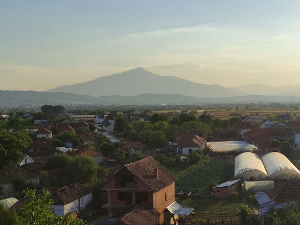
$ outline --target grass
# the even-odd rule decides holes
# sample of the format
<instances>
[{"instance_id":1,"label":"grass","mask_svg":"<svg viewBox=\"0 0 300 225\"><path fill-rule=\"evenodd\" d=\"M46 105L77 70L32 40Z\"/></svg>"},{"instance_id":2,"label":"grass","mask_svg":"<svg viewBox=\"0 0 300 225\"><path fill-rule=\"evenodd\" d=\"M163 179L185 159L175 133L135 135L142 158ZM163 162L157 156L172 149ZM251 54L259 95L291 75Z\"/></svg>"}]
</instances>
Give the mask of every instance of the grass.
<instances>
[{"instance_id":1,"label":"grass","mask_svg":"<svg viewBox=\"0 0 300 225\"><path fill-rule=\"evenodd\" d=\"M228 221L233 221L238 222L239 205L244 201L241 199L223 199L210 197L194 196L189 197L179 196L181 197L176 197L176 201L183 206L195 208L196 215L194 215L192 220L195 222L206 222L209 218L210 222L219 220Z\"/></svg>"}]
</instances>

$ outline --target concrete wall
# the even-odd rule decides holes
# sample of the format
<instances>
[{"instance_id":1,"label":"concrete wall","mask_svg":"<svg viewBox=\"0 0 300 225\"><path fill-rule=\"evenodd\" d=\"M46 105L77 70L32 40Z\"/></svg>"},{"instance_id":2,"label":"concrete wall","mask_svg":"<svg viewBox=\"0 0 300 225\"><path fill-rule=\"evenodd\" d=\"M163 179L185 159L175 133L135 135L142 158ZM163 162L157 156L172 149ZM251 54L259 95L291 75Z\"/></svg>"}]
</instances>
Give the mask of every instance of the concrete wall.
<instances>
[{"instance_id":1,"label":"concrete wall","mask_svg":"<svg viewBox=\"0 0 300 225\"><path fill-rule=\"evenodd\" d=\"M79 212L79 204L80 206L80 210L81 210L87 207L92 201L92 193L86 195L81 198L80 199L80 200L76 200L68 204L64 205L53 205L51 206L54 210L55 215L60 216L62 216L70 212ZM80 201L80 203L78 202Z\"/></svg>"}]
</instances>

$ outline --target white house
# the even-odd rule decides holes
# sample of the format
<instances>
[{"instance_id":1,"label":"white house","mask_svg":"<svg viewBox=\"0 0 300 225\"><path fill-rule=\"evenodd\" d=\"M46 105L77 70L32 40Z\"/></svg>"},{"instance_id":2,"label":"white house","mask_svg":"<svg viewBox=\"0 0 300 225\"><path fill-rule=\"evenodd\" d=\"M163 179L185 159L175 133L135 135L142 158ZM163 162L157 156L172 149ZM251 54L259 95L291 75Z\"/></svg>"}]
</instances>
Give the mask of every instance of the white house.
<instances>
[{"instance_id":1,"label":"white house","mask_svg":"<svg viewBox=\"0 0 300 225\"><path fill-rule=\"evenodd\" d=\"M273 122L269 120L263 120L260 124L260 129L271 128L273 124Z\"/></svg>"},{"instance_id":2,"label":"white house","mask_svg":"<svg viewBox=\"0 0 300 225\"><path fill-rule=\"evenodd\" d=\"M19 164L20 166L30 163L34 163L35 162L32 158L27 155L24 155L24 156L20 162Z\"/></svg>"},{"instance_id":3,"label":"white house","mask_svg":"<svg viewBox=\"0 0 300 225\"><path fill-rule=\"evenodd\" d=\"M297 150L300 150L300 121L290 121L289 123L291 128L293 132L294 137L293 140L293 145L292 147Z\"/></svg>"},{"instance_id":4,"label":"white house","mask_svg":"<svg viewBox=\"0 0 300 225\"><path fill-rule=\"evenodd\" d=\"M179 138L172 144L176 149L176 153L179 154L183 155L187 155L191 153L196 150L200 149L202 150L205 148L206 144L206 140L195 134L196 135L183 136Z\"/></svg>"},{"instance_id":5,"label":"white house","mask_svg":"<svg viewBox=\"0 0 300 225\"><path fill-rule=\"evenodd\" d=\"M103 115L98 115L94 117L94 120L95 124L100 124L104 122L105 118L105 116Z\"/></svg>"},{"instance_id":6,"label":"white house","mask_svg":"<svg viewBox=\"0 0 300 225\"><path fill-rule=\"evenodd\" d=\"M73 212L79 212L87 207L92 201L92 191L89 189L77 183L75 183L68 186L62 188L53 193L52 194L52 198L54 201L53 205L51 206L54 210L55 215L59 216L63 216L68 213Z\"/></svg>"},{"instance_id":7,"label":"white house","mask_svg":"<svg viewBox=\"0 0 300 225\"><path fill-rule=\"evenodd\" d=\"M34 114L33 119L34 124L40 124L38 123L44 124L48 122L48 116L46 115L35 115Z\"/></svg>"},{"instance_id":8,"label":"white house","mask_svg":"<svg viewBox=\"0 0 300 225\"><path fill-rule=\"evenodd\" d=\"M42 127L38 129L35 133L37 138L44 138L51 139L52 137L52 132L49 130L45 128Z\"/></svg>"}]
</instances>

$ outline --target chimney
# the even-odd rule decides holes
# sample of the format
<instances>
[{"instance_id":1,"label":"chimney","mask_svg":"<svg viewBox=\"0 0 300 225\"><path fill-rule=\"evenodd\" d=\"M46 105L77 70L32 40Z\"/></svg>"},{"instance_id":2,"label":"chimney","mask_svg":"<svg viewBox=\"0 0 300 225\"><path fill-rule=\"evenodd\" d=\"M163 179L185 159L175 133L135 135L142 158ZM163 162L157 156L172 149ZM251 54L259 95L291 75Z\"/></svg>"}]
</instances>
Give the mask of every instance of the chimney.
<instances>
[{"instance_id":1,"label":"chimney","mask_svg":"<svg viewBox=\"0 0 300 225\"><path fill-rule=\"evenodd\" d=\"M155 168L154 171L154 177L158 179L159 177L159 172L157 168Z\"/></svg>"}]
</instances>

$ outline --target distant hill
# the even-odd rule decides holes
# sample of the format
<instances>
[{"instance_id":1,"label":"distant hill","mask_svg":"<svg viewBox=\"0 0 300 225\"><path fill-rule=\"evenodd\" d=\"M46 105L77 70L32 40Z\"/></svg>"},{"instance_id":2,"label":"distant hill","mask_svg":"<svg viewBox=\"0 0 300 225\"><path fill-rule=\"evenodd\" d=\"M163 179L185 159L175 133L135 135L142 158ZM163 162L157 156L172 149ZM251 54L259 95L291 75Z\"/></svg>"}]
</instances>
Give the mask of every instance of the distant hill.
<instances>
[{"instance_id":1,"label":"distant hill","mask_svg":"<svg viewBox=\"0 0 300 225\"><path fill-rule=\"evenodd\" d=\"M120 96L116 95L108 96L95 97L84 95L71 94L67 93L23 91L0 91L0 108L6 107L35 106L41 106L45 104L49 104L56 105L54 104L69 105L156 105L160 104L173 105L186 105L209 104L224 104L247 103L283 103L300 102L300 97L290 96L267 96L255 95L231 97L215 98L201 98L176 94L145 94L133 96Z\"/></svg>"},{"instance_id":2,"label":"distant hill","mask_svg":"<svg viewBox=\"0 0 300 225\"><path fill-rule=\"evenodd\" d=\"M57 87L47 91L52 92L60 92L77 94L94 96L94 97L115 95L130 96L140 95L145 93L154 94L178 94L197 97L230 97L244 95L244 93L217 85L207 85L193 82L172 76L164 76L156 75L141 68L136 68L128 71L108 76L100 77L94 80L77 84Z\"/></svg>"},{"instance_id":3,"label":"distant hill","mask_svg":"<svg viewBox=\"0 0 300 225\"><path fill-rule=\"evenodd\" d=\"M250 95L270 95L277 96L275 95L284 96L300 96L300 91L299 93L300 86L294 86L288 85L277 87L256 83L252 84L245 85L232 87L231 89L238 91L243 91L245 94Z\"/></svg>"}]
</instances>

